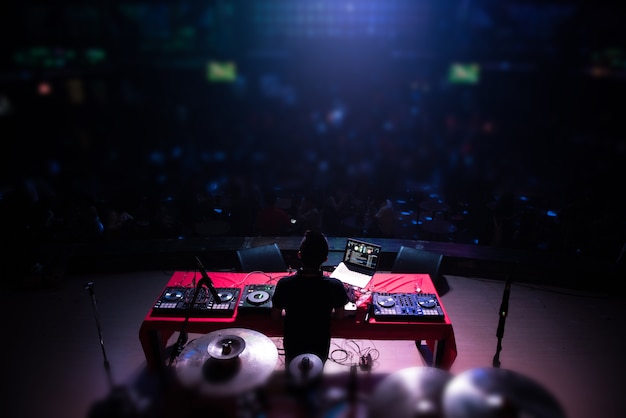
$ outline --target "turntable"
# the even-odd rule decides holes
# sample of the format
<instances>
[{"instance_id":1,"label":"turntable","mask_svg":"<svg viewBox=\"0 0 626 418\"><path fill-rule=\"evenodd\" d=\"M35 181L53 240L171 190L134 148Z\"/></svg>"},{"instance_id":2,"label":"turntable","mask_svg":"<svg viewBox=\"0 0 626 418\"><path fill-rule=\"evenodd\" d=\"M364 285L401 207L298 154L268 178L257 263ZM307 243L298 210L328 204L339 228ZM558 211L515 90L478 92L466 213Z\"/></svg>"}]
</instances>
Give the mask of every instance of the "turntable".
<instances>
[{"instance_id":1,"label":"turntable","mask_svg":"<svg viewBox=\"0 0 626 418\"><path fill-rule=\"evenodd\" d=\"M239 301L238 313L263 312L271 313L272 303L272 297L276 286L272 284L249 284L244 287L241 297Z\"/></svg>"},{"instance_id":2,"label":"turntable","mask_svg":"<svg viewBox=\"0 0 626 418\"><path fill-rule=\"evenodd\" d=\"M166 288L163 294L163 303L167 303L174 304L181 301L185 298L187 289L183 288Z\"/></svg>"}]
</instances>

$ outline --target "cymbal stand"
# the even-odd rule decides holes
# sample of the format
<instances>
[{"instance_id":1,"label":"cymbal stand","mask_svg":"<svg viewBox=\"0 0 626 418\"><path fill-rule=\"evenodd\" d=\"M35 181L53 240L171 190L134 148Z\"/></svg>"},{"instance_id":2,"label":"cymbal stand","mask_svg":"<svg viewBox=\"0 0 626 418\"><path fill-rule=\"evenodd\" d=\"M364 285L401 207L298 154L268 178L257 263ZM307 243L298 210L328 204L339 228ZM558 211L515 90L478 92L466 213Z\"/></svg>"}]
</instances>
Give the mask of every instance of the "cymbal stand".
<instances>
[{"instance_id":1,"label":"cymbal stand","mask_svg":"<svg viewBox=\"0 0 626 418\"><path fill-rule=\"evenodd\" d=\"M508 308L510 292L511 282L511 275L509 273L504 289L503 296L499 312L499 321L496 334L497 338L497 343L496 352L493 359L493 367L499 368L501 363L500 362L499 356L502 349L502 339L504 334L504 330L506 319L508 312Z\"/></svg>"},{"instance_id":2,"label":"cymbal stand","mask_svg":"<svg viewBox=\"0 0 626 418\"><path fill-rule=\"evenodd\" d=\"M349 376L347 384L347 388L343 396L330 400L322 415L323 418L327 418L340 416L346 418L361 418L365 416L365 408L366 402L359 393L358 388L358 374L359 366L356 364L350 364Z\"/></svg>"}]
</instances>

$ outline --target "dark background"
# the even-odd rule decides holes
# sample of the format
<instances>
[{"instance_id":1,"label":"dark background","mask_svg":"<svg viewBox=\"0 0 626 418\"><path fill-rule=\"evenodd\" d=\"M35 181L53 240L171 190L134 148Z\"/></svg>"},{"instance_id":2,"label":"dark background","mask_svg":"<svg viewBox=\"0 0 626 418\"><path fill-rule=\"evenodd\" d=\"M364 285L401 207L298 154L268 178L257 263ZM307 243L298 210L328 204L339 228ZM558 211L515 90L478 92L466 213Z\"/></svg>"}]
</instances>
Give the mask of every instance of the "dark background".
<instances>
[{"instance_id":1,"label":"dark background","mask_svg":"<svg viewBox=\"0 0 626 418\"><path fill-rule=\"evenodd\" d=\"M511 0L507 1L436 0L270 1L63 1L13 1L2 7L4 49L0 78L1 195L3 235L8 243L81 242L96 240L179 238L208 235L248 236L257 234L251 220L269 193L292 202L287 208L293 218L303 197L322 210L326 198L342 186L350 194L350 215L361 221L383 197L395 203L399 226L395 237L410 239L437 239L423 234L419 203L431 198L447 203L446 218L458 233L443 240L494 246L493 216L508 196L512 233L495 245L571 254L589 254L613 261L623 251L625 224L622 186L626 145L621 114L626 72L625 36L619 12L607 2ZM476 84L453 84L448 77L451 63L478 63L480 78ZM235 62L237 78L231 82L210 82L206 73L209 61ZM322 224L327 235L376 236L376 231L359 224L355 229L333 230ZM199 225L221 225L218 229L201 229ZM118 220L126 212L133 220Z\"/></svg>"}]
</instances>

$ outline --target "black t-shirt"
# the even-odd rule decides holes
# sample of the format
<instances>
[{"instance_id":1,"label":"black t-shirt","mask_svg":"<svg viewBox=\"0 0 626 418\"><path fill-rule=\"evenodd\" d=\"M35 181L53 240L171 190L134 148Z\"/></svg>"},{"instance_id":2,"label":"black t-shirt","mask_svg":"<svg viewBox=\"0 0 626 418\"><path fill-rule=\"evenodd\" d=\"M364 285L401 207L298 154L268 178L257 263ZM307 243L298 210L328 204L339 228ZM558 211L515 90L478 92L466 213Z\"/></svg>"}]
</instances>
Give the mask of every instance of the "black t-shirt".
<instances>
[{"instance_id":1,"label":"black t-shirt","mask_svg":"<svg viewBox=\"0 0 626 418\"><path fill-rule=\"evenodd\" d=\"M296 275L283 277L278 281L273 294L272 301L273 307L285 310L283 343L287 365L294 357L300 354L311 353L318 355L323 362L327 361L331 338L330 331L331 317L333 309L343 306L349 301L347 293L343 283L337 279L324 276L322 272L306 273L299 271Z\"/></svg>"}]
</instances>

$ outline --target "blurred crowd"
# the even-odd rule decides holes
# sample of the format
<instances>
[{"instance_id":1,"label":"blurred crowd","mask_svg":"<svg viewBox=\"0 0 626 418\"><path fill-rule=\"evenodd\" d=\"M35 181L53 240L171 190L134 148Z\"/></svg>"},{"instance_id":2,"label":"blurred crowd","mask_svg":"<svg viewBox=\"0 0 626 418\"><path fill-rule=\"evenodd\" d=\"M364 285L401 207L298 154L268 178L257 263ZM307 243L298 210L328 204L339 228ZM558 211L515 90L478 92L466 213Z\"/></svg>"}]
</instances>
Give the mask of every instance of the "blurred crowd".
<instances>
[{"instance_id":1,"label":"blurred crowd","mask_svg":"<svg viewBox=\"0 0 626 418\"><path fill-rule=\"evenodd\" d=\"M483 245L597 255L613 260L623 252L626 230L619 181L624 178L626 136L617 103L623 95L624 82L615 79L600 80L560 66L520 70L513 66L485 66L477 85L453 85L446 80L447 66L436 59L394 61L366 68L343 58L339 47L335 62L310 68L291 67L270 69L251 61L235 83L211 84L202 73L184 68L144 65L76 76L62 73L53 79L32 77L5 87L2 98L12 106L0 116L0 132L8 145L1 155L0 211L5 246L27 248L18 254L25 266L38 265L36 250L48 245L61 253L64 245L79 242L212 236L301 235L305 228L319 228L328 235L440 240ZM81 102L70 102L67 89L81 87ZM371 57L389 59L389 51Z\"/></svg>"}]
</instances>

